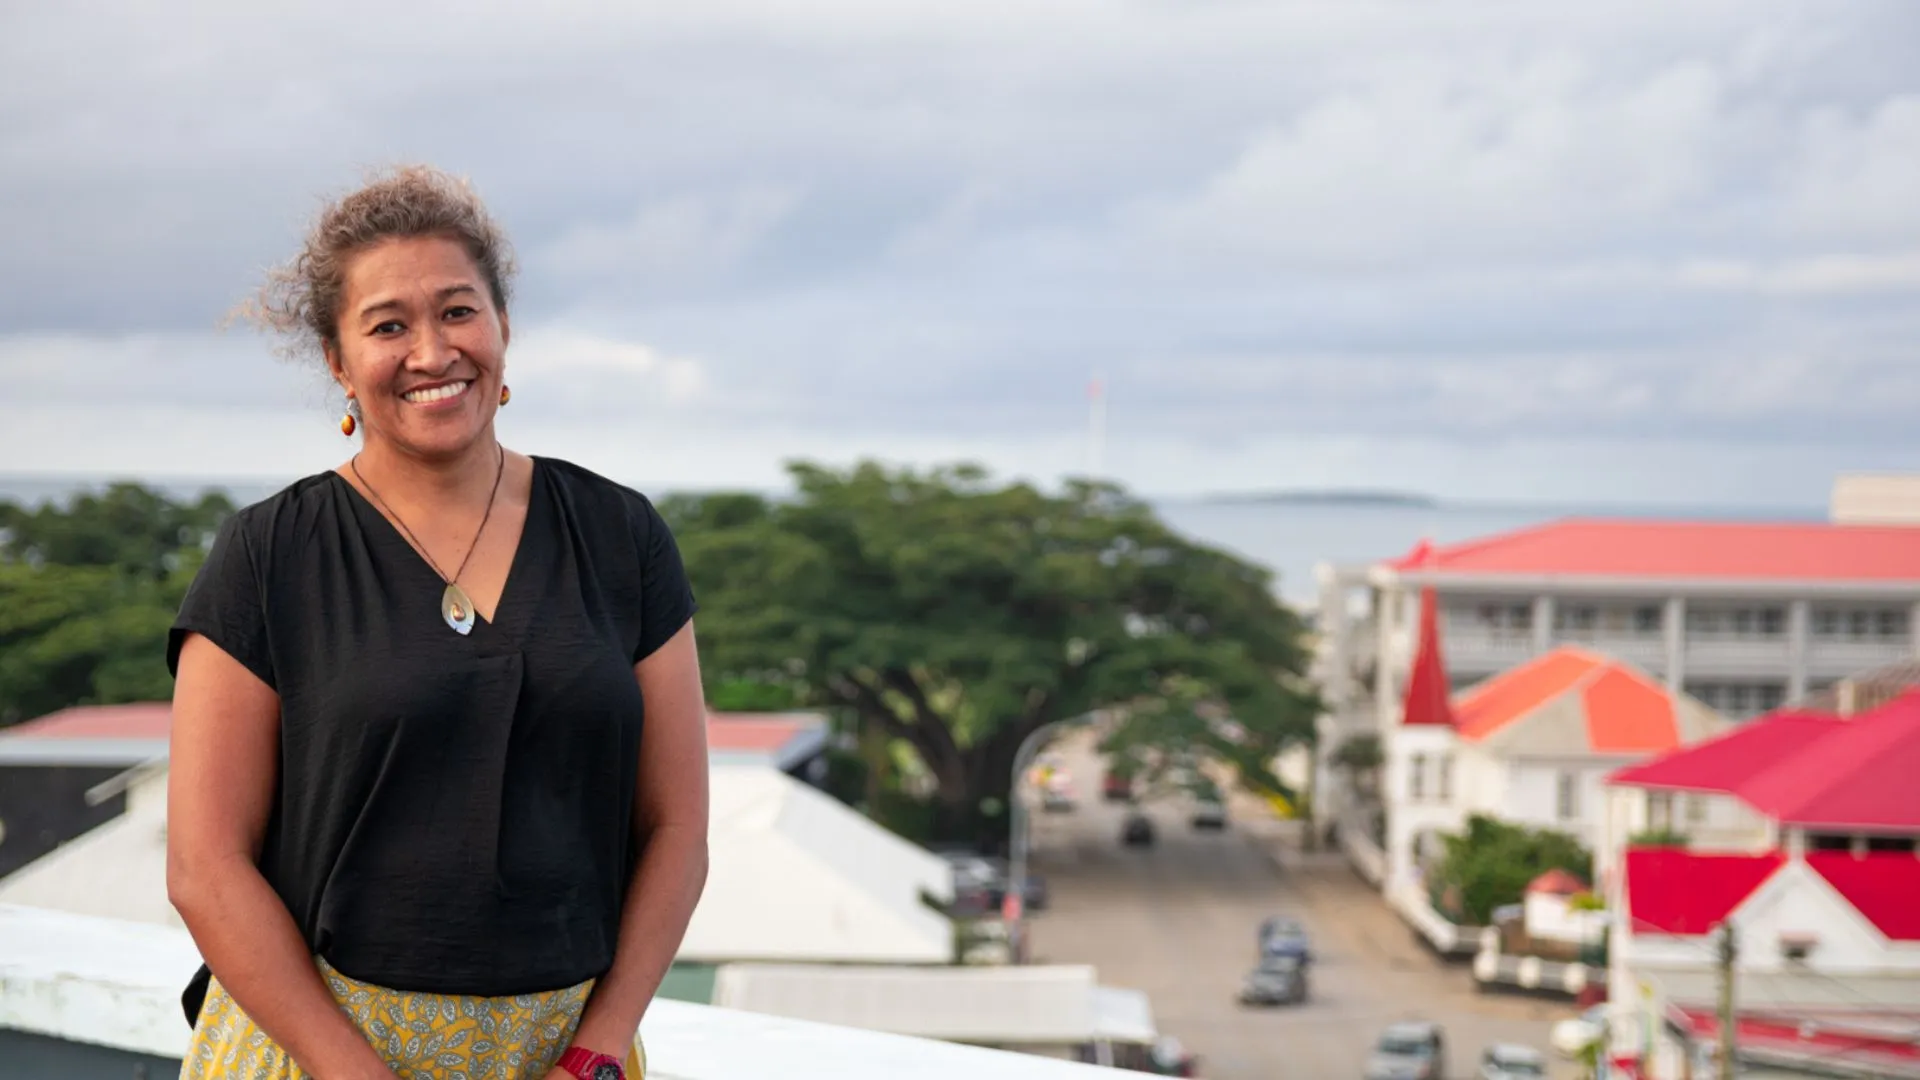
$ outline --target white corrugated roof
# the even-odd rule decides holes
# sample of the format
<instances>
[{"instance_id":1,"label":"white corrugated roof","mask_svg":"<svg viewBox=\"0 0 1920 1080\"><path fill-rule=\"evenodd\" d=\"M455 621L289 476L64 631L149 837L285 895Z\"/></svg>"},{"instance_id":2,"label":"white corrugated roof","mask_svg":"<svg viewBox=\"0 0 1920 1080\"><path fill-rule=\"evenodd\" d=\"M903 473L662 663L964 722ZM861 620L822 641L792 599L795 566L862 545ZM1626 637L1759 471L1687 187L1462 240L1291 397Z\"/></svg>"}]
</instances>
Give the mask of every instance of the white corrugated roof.
<instances>
[{"instance_id":1,"label":"white corrugated roof","mask_svg":"<svg viewBox=\"0 0 1920 1080\"><path fill-rule=\"evenodd\" d=\"M679 956L698 961L789 960L844 963L945 963L953 957L950 921L920 901L923 893L945 900L951 895L951 872L944 861L890 832L831 797L767 765L715 766L711 771L710 875ZM138 813L124 814L0 880L0 901L169 926L181 926L165 892L165 799L141 798ZM140 779L141 795L164 793L165 771L160 769Z\"/></svg>"},{"instance_id":2,"label":"white corrugated roof","mask_svg":"<svg viewBox=\"0 0 1920 1080\"><path fill-rule=\"evenodd\" d=\"M729 964L716 974L714 1004L778 1016L916 1036L1001 1045L1081 1043L1101 1037L1149 1043L1155 1035L1144 994L1096 987L1094 968L1080 965L996 967L866 967L776 964Z\"/></svg>"},{"instance_id":3,"label":"white corrugated roof","mask_svg":"<svg viewBox=\"0 0 1920 1080\"><path fill-rule=\"evenodd\" d=\"M837 800L768 766L715 765L711 771L710 869L708 883L679 954L682 958L711 962L750 960L856 963L944 963L954 953L951 923L921 900L922 893L943 900L951 896L951 872L946 862L879 826Z\"/></svg>"}]
</instances>

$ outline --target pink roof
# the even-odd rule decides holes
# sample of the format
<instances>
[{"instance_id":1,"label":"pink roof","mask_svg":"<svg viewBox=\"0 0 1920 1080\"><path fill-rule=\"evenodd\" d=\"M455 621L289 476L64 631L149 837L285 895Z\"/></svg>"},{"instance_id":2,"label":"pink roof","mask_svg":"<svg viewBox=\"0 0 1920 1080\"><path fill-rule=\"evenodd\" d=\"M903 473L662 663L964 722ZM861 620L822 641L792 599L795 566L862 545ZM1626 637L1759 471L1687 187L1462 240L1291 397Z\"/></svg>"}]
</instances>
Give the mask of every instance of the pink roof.
<instances>
[{"instance_id":1,"label":"pink roof","mask_svg":"<svg viewBox=\"0 0 1920 1080\"><path fill-rule=\"evenodd\" d=\"M1782 711L1747 722L1720 735L1613 773L1607 782L1619 785L1673 790L1732 793L1757 774L1800 751L1845 723L1831 715Z\"/></svg>"},{"instance_id":2,"label":"pink roof","mask_svg":"<svg viewBox=\"0 0 1920 1080\"><path fill-rule=\"evenodd\" d=\"M1573 519L1541 525L1458 544L1418 551L1391 564L1398 570L1470 575L1571 576L1799 581L1920 582L1920 527L1835 525L1823 523L1682 522Z\"/></svg>"},{"instance_id":3,"label":"pink roof","mask_svg":"<svg viewBox=\"0 0 1920 1080\"><path fill-rule=\"evenodd\" d=\"M1857 716L1743 786L1739 796L1773 819L1790 824L1897 830L1920 829L1920 723L1920 693L1911 692L1879 708Z\"/></svg>"},{"instance_id":4,"label":"pink roof","mask_svg":"<svg viewBox=\"0 0 1920 1080\"><path fill-rule=\"evenodd\" d=\"M1428 588L1421 591L1420 640L1410 673L1403 704L1402 724L1453 726L1455 717L1450 705L1450 684L1442 653L1435 590Z\"/></svg>"},{"instance_id":5,"label":"pink roof","mask_svg":"<svg viewBox=\"0 0 1920 1080\"><path fill-rule=\"evenodd\" d=\"M1541 874L1528 884L1524 891L1529 894L1540 893L1564 896L1570 896L1587 891L1587 885L1581 880L1565 870L1555 867Z\"/></svg>"},{"instance_id":6,"label":"pink roof","mask_svg":"<svg viewBox=\"0 0 1920 1080\"><path fill-rule=\"evenodd\" d=\"M1786 862L1778 852L1755 855L1698 854L1682 848L1630 848L1626 854L1625 879L1628 912L1634 931L1682 935L1701 935L1710 932Z\"/></svg>"},{"instance_id":7,"label":"pink roof","mask_svg":"<svg viewBox=\"0 0 1920 1080\"><path fill-rule=\"evenodd\" d=\"M1812 827L1900 830L1920 829L1920 759L1920 692L1910 692L1878 708L1850 719L1796 712L1775 713L1725 735L1612 774L1610 783L1632 786L1732 793L1779 823Z\"/></svg>"},{"instance_id":8,"label":"pink roof","mask_svg":"<svg viewBox=\"0 0 1920 1080\"><path fill-rule=\"evenodd\" d=\"M12 737L55 739L128 739L163 740L169 738L171 722L171 705L166 702L145 702L114 705L71 707L4 729L0 733Z\"/></svg>"},{"instance_id":9,"label":"pink roof","mask_svg":"<svg viewBox=\"0 0 1920 1080\"><path fill-rule=\"evenodd\" d=\"M1854 907L1889 939L1904 941L1920 940L1920 859L1908 852L1874 852L1858 857L1846 852L1820 851L1805 855L1807 865L1822 876Z\"/></svg>"},{"instance_id":10,"label":"pink roof","mask_svg":"<svg viewBox=\"0 0 1920 1080\"><path fill-rule=\"evenodd\" d=\"M1584 722L1587 745L1595 753L1610 754L1651 753L1674 749L1684 743L1671 691L1625 663L1577 647L1563 646L1482 682L1461 695L1453 705L1461 738L1477 742L1571 695Z\"/></svg>"}]
</instances>

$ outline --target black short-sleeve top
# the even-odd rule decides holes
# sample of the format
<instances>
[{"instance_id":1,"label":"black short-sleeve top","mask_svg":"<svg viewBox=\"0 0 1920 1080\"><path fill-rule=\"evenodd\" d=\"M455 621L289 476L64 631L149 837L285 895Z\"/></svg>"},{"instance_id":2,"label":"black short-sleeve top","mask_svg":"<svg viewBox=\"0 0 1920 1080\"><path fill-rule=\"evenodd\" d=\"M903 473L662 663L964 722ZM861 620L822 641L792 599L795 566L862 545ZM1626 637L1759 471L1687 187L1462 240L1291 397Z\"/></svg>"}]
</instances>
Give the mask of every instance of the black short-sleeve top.
<instances>
[{"instance_id":1,"label":"black short-sleeve top","mask_svg":"<svg viewBox=\"0 0 1920 1080\"><path fill-rule=\"evenodd\" d=\"M696 608L676 544L646 497L565 461L535 458L526 525L492 622L478 620L467 637L453 632L439 613L443 581L378 510L335 472L309 477L228 519L185 598L169 644L170 668L187 633L203 634L270 685L281 699L279 775L259 866L316 953L348 976L391 989L496 996L560 988L600 975L611 965L625 892L637 857L632 818L645 707L633 667L685 626Z\"/></svg>"}]
</instances>

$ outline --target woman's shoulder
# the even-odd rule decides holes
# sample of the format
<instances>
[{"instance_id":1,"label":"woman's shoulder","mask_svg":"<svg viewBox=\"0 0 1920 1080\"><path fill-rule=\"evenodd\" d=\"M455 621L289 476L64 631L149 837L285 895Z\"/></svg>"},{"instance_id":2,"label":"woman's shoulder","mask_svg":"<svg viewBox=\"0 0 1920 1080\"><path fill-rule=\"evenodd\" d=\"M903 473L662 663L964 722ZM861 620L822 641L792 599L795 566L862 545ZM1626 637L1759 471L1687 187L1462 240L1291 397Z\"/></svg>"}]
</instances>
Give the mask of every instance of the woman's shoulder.
<instances>
[{"instance_id":1,"label":"woman's shoulder","mask_svg":"<svg viewBox=\"0 0 1920 1080\"><path fill-rule=\"evenodd\" d=\"M617 511L628 514L640 513L649 516L653 511L652 500L635 488L618 482L578 464L558 458L535 457L551 482L567 498L589 509L611 513Z\"/></svg>"},{"instance_id":2,"label":"woman's shoulder","mask_svg":"<svg viewBox=\"0 0 1920 1080\"><path fill-rule=\"evenodd\" d=\"M244 538L250 548L256 551L269 550L283 546L286 542L310 537L321 519L340 513L339 488L344 482L332 470L301 478L272 494L236 510L225 527Z\"/></svg>"}]
</instances>

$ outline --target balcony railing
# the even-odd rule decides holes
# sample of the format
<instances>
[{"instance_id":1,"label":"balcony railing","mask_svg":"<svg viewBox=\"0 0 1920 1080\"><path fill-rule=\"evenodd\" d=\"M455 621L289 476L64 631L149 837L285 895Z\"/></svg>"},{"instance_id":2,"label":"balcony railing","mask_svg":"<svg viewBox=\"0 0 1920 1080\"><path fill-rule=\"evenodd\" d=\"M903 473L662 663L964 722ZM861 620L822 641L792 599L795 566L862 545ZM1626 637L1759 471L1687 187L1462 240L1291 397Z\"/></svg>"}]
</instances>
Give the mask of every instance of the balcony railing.
<instances>
[{"instance_id":1,"label":"balcony railing","mask_svg":"<svg viewBox=\"0 0 1920 1080\"><path fill-rule=\"evenodd\" d=\"M1448 667L1453 670L1467 672L1497 672L1535 656L1533 635L1526 631L1497 631L1470 626L1450 626L1443 629L1445 653Z\"/></svg>"},{"instance_id":2,"label":"balcony railing","mask_svg":"<svg viewBox=\"0 0 1920 1080\"><path fill-rule=\"evenodd\" d=\"M73 1045L77 1056L117 1052L132 1062L180 1059L191 1034L180 1012L179 991L200 961L191 940L183 930L0 904L0 1029ZM879 1080L905 1076L923 1080L1093 1080L1113 1072L1063 1060L807 1022L662 999L654 1001L642 1026L651 1080Z\"/></svg>"},{"instance_id":3,"label":"balcony railing","mask_svg":"<svg viewBox=\"0 0 1920 1080\"><path fill-rule=\"evenodd\" d=\"M1765 676L1784 677L1790 668L1793 655L1786 635L1750 636L1695 631L1688 634L1685 641L1686 672L1689 679L1708 678L1719 676Z\"/></svg>"},{"instance_id":4,"label":"balcony railing","mask_svg":"<svg viewBox=\"0 0 1920 1080\"><path fill-rule=\"evenodd\" d=\"M1867 639L1825 638L1816 636L1808 642L1808 673L1824 676L1844 677L1874 668L1915 660L1914 644L1905 638L1873 638Z\"/></svg>"},{"instance_id":5,"label":"balcony railing","mask_svg":"<svg viewBox=\"0 0 1920 1080\"><path fill-rule=\"evenodd\" d=\"M1667 650L1664 635L1659 633L1631 633L1588 630L1560 629L1555 632L1555 644L1576 645L1635 665L1653 674L1663 673L1667 666Z\"/></svg>"}]
</instances>

